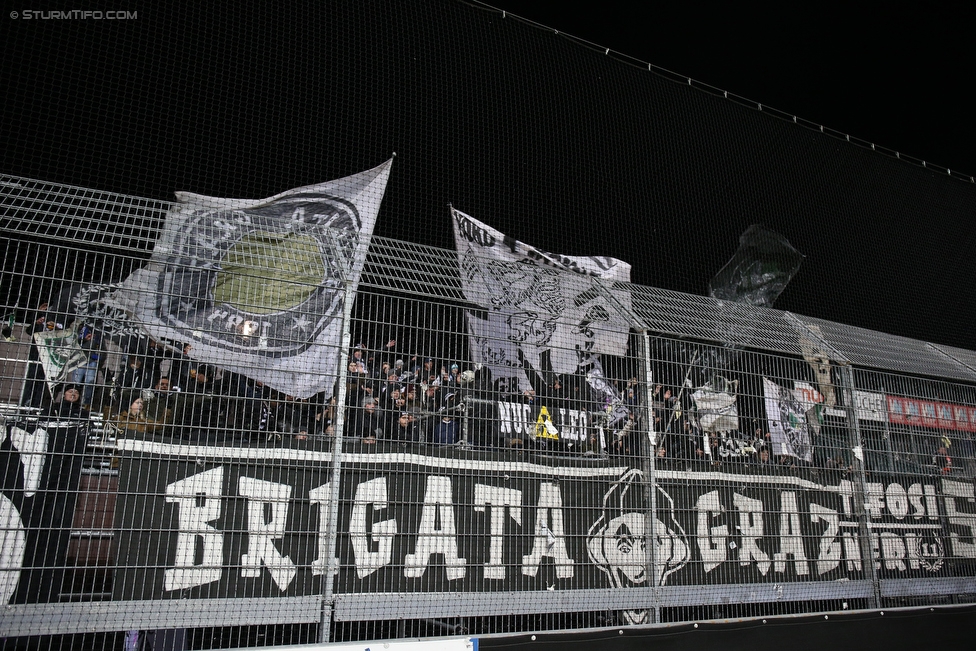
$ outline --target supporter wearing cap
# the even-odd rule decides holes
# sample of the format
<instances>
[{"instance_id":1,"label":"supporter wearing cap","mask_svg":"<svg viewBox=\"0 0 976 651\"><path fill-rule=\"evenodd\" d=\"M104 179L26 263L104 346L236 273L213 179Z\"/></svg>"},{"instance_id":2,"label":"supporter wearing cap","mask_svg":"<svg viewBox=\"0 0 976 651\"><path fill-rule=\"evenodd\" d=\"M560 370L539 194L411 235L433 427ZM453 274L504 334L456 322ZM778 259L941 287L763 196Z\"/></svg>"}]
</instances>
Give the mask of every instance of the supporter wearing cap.
<instances>
[{"instance_id":1,"label":"supporter wearing cap","mask_svg":"<svg viewBox=\"0 0 976 651\"><path fill-rule=\"evenodd\" d=\"M420 430L415 418L411 412L405 410L400 412L396 421L388 431L388 439L404 443L414 443L421 442Z\"/></svg>"},{"instance_id":2,"label":"supporter wearing cap","mask_svg":"<svg viewBox=\"0 0 976 651\"><path fill-rule=\"evenodd\" d=\"M60 395L60 399L52 403L44 413L44 415L52 420L86 420L90 417L88 410L84 409L81 402L81 395L78 385L74 384L67 384Z\"/></svg>"},{"instance_id":3,"label":"supporter wearing cap","mask_svg":"<svg viewBox=\"0 0 976 651\"><path fill-rule=\"evenodd\" d=\"M349 369L351 373L356 373L365 376L370 376L370 370L368 367L368 360L366 356L366 350L364 345L360 343L356 345L352 352L349 363L350 365Z\"/></svg>"}]
</instances>

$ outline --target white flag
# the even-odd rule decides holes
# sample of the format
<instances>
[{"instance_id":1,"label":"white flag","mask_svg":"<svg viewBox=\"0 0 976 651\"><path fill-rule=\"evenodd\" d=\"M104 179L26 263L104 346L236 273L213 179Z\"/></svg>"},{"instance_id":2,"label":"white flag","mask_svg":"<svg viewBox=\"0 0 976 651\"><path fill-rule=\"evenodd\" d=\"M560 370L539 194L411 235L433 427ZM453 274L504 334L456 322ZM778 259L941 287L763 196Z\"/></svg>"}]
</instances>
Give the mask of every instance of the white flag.
<instances>
[{"instance_id":1,"label":"white flag","mask_svg":"<svg viewBox=\"0 0 976 651\"><path fill-rule=\"evenodd\" d=\"M473 360L489 365L495 379L506 378L516 381L521 391L530 387L525 367L562 374L574 373L596 354L624 355L626 350L630 325L621 312L621 307L629 311L631 302L630 292L612 286L612 282L629 282L631 265L611 257L588 257L553 254L513 239L468 215L452 208L452 219L464 293L468 301L484 308L485 314L468 313Z\"/></svg>"},{"instance_id":2,"label":"white flag","mask_svg":"<svg viewBox=\"0 0 976 651\"><path fill-rule=\"evenodd\" d=\"M392 159L369 171L316 185L293 189L263 200L226 199L177 192L179 203L172 206L149 265L131 274L115 294L101 300L109 306L122 308L156 339L176 344L190 343L190 357L251 378L294 397L306 398L335 385L346 282L356 291L392 164Z\"/></svg>"},{"instance_id":3,"label":"white flag","mask_svg":"<svg viewBox=\"0 0 976 651\"><path fill-rule=\"evenodd\" d=\"M739 428L736 395L738 381L731 381L717 375L711 382L698 388L692 395L694 401L697 408L699 421L704 433L737 432Z\"/></svg>"},{"instance_id":4,"label":"white flag","mask_svg":"<svg viewBox=\"0 0 976 651\"><path fill-rule=\"evenodd\" d=\"M810 430L803 407L792 390L781 386L763 377L765 402L771 442L774 454L792 456L809 462L813 461L813 450Z\"/></svg>"},{"instance_id":5,"label":"white flag","mask_svg":"<svg viewBox=\"0 0 976 651\"><path fill-rule=\"evenodd\" d=\"M11 448L17 451L23 472L24 492L24 497L32 497L39 489L42 481L47 452L49 436L47 430L39 427L29 431L13 424L0 423L4 431L4 441L9 437Z\"/></svg>"}]
</instances>

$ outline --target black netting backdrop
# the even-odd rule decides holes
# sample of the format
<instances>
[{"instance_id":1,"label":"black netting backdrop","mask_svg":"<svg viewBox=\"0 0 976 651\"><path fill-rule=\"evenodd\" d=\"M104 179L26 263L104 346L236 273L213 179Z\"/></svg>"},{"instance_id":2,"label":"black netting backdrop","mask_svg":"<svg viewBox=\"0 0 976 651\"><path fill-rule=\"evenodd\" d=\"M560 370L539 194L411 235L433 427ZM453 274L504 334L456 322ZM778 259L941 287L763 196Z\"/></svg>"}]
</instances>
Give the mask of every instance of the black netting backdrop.
<instances>
[{"instance_id":1,"label":"black netting backdrop","mask_svg":"<svg viewBox=\"0 0 976 651\"><path fill-rule=\"evenodd\" d=\"M974 187L970 179L905 162L658 73L484 6L441 0L410 2L388 1L295 5L284 9L251 2L227 8L159 6L139 8L129 20L54 19L41 13L0 22L2 104L0 170L9 174L165 200L181 189L219 196L260 197L371 167L398 153L377 227L377 234L451 249L448 203L525 242L563 253L612 255L633 263L635 283L705 294L708 281L736 249L738 235L757 222L785 235L807 258L776 306L813 316L967 348L976 345L963 314L975 312L972 264Z\"/></svg>"}]
</instances>

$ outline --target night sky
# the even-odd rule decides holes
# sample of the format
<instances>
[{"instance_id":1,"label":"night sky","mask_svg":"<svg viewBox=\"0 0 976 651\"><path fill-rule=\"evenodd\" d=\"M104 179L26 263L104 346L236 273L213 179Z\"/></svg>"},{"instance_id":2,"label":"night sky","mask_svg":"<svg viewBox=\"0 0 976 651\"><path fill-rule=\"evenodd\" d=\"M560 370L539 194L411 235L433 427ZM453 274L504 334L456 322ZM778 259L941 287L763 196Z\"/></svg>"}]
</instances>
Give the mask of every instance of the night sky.
<instances>
[{"instance_id":1,"label":"night sky","mask_svg":"<svg viewBox=\"0 0 976 651\"><path fill-rule=\"evenodd\" d=\"M489 4L545 26L810 121L903 154L970 175L976 175L976 122L972 118L972 50L969 44L976 25L976 6L969 3L860 2L856 3L824 2L761 4L686 2L644 3L610 0L598 3L526 2L497 0Z\"/></svg>"},{"instance_id":2,"label":"night sky","mask_svg":"<svg viewBox=\"0 0 976 651\"><path fill-rule=\"evenodd\" d=\"M203 7L147 6L133 22L27 21L0 14L0 172L168 201L179 189L217 196L256 198L361 171L398 154L377 226L379 235L452 249L448 203L527 243L565 254L613 255L632 263L634 282L698 294L735 251L739 234L756 222L785 235L807 258L775 306L799 314L974 349L976 187L966 175L976 174L976 128L968 115L969 37L975 10L859 3L856 10L819 3L749 9L681 3L647 5L609 0L584 9L565 3L494 3L552 29L540 29L495 11L455 0L336 1L280 8L259 2ZM648 72L647 62L675 74Z\"/></svg>"}]
</instances>

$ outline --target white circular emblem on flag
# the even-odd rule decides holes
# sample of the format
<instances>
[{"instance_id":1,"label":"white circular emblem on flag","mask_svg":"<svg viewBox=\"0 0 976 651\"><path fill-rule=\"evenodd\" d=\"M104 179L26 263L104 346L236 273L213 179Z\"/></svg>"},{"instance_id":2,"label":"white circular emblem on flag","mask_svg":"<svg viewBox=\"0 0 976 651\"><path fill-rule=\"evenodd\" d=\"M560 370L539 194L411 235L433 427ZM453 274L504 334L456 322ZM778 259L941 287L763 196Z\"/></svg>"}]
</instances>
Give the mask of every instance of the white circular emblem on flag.
<instances>
[{"instance_id":1,"label":"white circular emblem on flag","mask_svg":"<svg viewBox=\"0 0 976 651\"><path fill-rule=\"evenodd\" d=\"M346 200L315 194L303 194L254 209L218 209L186 207L178 233L174 231L163 272L159 276L157 315L170 327L188 333L196 333L196 338L211 346L275 357L295 356L305 351L328 325L341 317L343 294L343 269L349 269L359 241L360 217L354 205Z\"/></svg>"}]
</instances>

